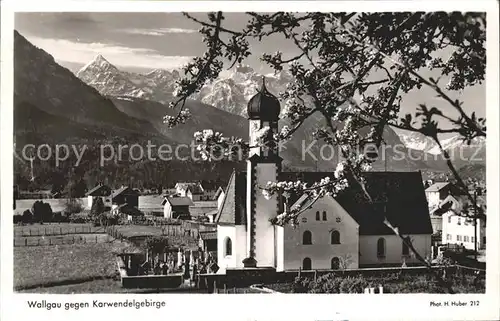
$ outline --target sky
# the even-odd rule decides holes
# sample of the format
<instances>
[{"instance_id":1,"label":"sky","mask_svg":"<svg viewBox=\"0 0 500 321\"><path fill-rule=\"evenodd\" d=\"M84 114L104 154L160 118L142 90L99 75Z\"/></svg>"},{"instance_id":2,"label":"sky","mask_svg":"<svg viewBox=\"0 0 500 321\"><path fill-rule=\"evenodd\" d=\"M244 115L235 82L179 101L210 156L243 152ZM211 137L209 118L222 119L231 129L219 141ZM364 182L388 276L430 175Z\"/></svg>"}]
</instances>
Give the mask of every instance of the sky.
<instances>
[{"instance_id":1,"label":"sky","mask_svg":"<svg viewBox=\"0 0 500 321\"><path fill-rule=\"evenodd\" d=\"M148 72L154 69L177 69L194 57L203 54L205 46L198 31L200 26L179 13L104 13L94 12L78 13L57 13L17 13L15 17L15 28L32 43L51 54L59 64L76 73L81 68L99 54L103 56L111 63L123 70L139 72ZM266 73L272 70L261 62L260 58L263 53L272 53L278 50L290 57L298 53L294 43L279 35L260 41L250 42L252 54L245 62L258 72ZM415 111L419 103L424 103L451 111L451 106L437 98L432 90L425 88L419 91L410 92L403 99L402 114ZM453 96L462 100L467 111L474 111L481 117L485 117L485 84L469 88ZM235 30L243 28L247 18L244 13L225 13L224 27ZM206 13L197 13L193 16L206 20Z\"/></svg>"}]
</instances>

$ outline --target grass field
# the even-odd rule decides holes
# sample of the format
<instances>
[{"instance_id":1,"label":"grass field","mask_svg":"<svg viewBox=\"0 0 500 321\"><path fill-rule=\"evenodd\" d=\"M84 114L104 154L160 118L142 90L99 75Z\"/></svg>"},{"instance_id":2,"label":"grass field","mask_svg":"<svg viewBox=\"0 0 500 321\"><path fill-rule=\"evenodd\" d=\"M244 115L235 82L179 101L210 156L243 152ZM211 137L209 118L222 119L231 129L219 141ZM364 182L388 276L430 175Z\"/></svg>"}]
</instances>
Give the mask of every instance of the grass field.
<instances>
[{"instance_id":1,"label":"grass field","mask_svg":"<svg viewBox=\"0 0 500 321\"><path fill-rule=\"evenodd\" d=\"M122 248L131 246L127 243L114 242L110 243L84 244L26 247L14 247L14 286L16 290L47 287L88 282L94 279L101 279L112 278L118 275L115 256L113 252L118 251Z\"/></svg>"}]
</instances>

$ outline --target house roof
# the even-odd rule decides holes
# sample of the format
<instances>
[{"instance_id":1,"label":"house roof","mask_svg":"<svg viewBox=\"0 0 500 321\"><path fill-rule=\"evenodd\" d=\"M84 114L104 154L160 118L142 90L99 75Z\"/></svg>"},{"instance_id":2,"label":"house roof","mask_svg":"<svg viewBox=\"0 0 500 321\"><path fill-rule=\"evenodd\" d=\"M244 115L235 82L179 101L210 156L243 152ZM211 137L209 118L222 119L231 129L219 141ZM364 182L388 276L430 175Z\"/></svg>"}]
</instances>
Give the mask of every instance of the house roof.
<instances>
[{"instance_id":1,"label":"house roof","mask_svg":"<svg viewBox=\"0 0 500 321\"><path fill-rule=\"evenodd\" d=\"M360 226L359 235L389 235L395 233L383 223L385 217L404 234L432 234L432 228L426 196L420 172L370 172L365 174L366 187L375 204L370 203L359 185L355 186L350 186L337 195L335 199L353 218ZM221 224L246 225L246 172L233 172L225 191L225 195L222 205L217 214L215 222ZM278 175L279 181L293 181L300 180L310 184L318 181L327 176L333 177L334 173L324 172L283 172ZM292 195L289 200L290 204L302 204L311 205L306 200L308 196L300 195Z\"/></svg>"},{"instance_id":2,"label":"house roof","mask_svg":"<svg viewBox=\"0 0 500 321\"><path fill-rule=\"evenodd\" d=\"M215 222L221 224L242 225L246 225L246 172L239 172L233 171L232 175L226 188L223 202L215 218Z\"/></svg>"},{"instance_id":3,"label":"house roof","mask_svg":"<svg viewBox=\"0 0 500 321\"><path fill-rule=\"evenodd\" d=\"M370 172L365 174L366 189L376 204L370 204L360 186L350 186L341 192L335 198L339 203L360 225L359 231L360 235L384 235L393 234L392 230L384 224L384 216L394 226L398 227L402 234L432 234L432 226L430 220L429 211L420 172ZM333 173L323 172L303 172L297 173L296 172L280 173L279 180L294 180L298 179L308 183L314 183L328 176L333 176ZM293 205L299 197L295 197L295 199L291 199Z\"/></svg>"},{"instance_id":4,"label":"house roof","mask_svg":"<svg viewBox=\"0 0 500 321\"><path fill-rule=\"evenodd\" d=\"M439 191L450 184L449 182L437 182L430 186L424 191L427 192L437 192Z\"/></svg>"},{"instance_id":5,"label":"house roof","mask_svg":"<svg viewBox=\"0 0 500 321\"><path fill-rule=\"evenodd\" d=\"M108 193L112 190L107 186L98 184L100 185L97 185L86 193L85 195L88 196L98 196L96 195L100 193L99 192L106 190L107 194Z\"/></svg>"},{"instance_id":6,"label":"house roof","mask_svg":"<svg viewBox=\"0 0 500 321\"><path fill-rule=\"evenodd\" d=\"M217 231L200 231L199 234L200 238L203 240L217 240Z\"/></svg>"},{"instance_id":7,"label":"house roof","mask_svg":"<svg viewBox=\"0 0 500 321\"><path fill-rule=\"evenodd\" d=\"M177 206L190 206L194 205L192 201L189 197L166 197L162 203L164 205L167 201L172 207Z\"/></svg>"},{"instance_id":8,"label":"house roof","mask_svg":"<svg viewBox=\"0 0 500 321\"><path fill-rule=\"evenodd\" d=\"M118 189L113 192L111 197L114 198L119 195L123 194L132 195L139 195L137 191L134 190L127 186L125 186Z\"/></svg>"}]
</instances>

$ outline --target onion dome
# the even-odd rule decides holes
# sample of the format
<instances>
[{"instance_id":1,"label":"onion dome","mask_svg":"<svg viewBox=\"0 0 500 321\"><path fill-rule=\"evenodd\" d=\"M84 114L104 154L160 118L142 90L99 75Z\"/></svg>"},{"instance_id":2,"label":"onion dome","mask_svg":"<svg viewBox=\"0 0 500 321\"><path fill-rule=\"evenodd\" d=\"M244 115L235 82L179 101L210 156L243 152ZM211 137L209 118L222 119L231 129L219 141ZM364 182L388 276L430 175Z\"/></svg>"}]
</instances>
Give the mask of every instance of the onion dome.
<instances>
[{"instance_id":1,"label":"onion dome","mask_svg":"<svg viewBox=\"0 0 500 321\"><path fill-rule=\"evenodd\" d=\"M280 108L280 103L277 97L270 93L267 89L265 85L265 77L263 77L262 86L258 93L252 97L249 101L247 108L248 118L254 120L258 119L268 121L275 121L279 120Z\"/></svg>"}]
</instances>

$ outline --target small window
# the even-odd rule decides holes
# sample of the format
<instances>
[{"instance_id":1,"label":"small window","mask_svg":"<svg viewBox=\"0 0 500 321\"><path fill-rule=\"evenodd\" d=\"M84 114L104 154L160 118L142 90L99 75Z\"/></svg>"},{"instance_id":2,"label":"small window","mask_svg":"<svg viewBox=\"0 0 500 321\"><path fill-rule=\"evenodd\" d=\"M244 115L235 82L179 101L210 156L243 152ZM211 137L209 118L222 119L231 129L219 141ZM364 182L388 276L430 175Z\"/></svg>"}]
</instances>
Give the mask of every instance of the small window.
<instances>
[{"instance_id":1,"label":"small window","mask_svg":"<svg viewBox=\"0 0 500 321\"><path fill-rule=\"evenodd\" d=\"M486 242L486 236L483 236L483 243L485 246Z\"/></svg>"},{"instance_id":2,"label":"small window","mask_svg":"<svg viewBox=\"0 0 500 321\"><path fill-rule=\"evenodd\" d=\"M462 241L462 236L461 235L457 235L457 241Z\"/></svg>"},{"instance_id":3,"label":"small window","mask_svg":"<svg viewBox=\"0 0 500 321\"><path fill-rule=\"evenodd\" d=\"M469 225L469 223L468 219L464 219L464 225L467 226Z\"/></svg>"},{"instance_id":4,"label":"small window","mask_svg":"<svg viewBox=\"0 0 500 321\"><path fill-rule=\"evenodd\" d=\"M335 230L331 232L331 244L340 244L340 233L337 231Z\"/></svg>"},{"instance_id":5,"label":"small window","mask_svg":"<svg viewBox=\"0 0 500 321\"><path fill-rule=\"evenodd\" d=\"M302 218L302 223L307 223L307 218L305 217Z\"/></svg>"},{"instance_id":6,"label":"small window","mask_svg":"<svg viewBox=\"0 0 500 321\"><path fill-rule=\"evenodd\" d=\"M327 219L327 215L326 211L323 211L322 216L323 221L326 221Z\"/></svg>"},{"instance_id":7,"label":"small window","mask_svg":"<svg viewBox=\"0 0 500 321\"><path fill-rule=\"evenodd\" d=\"M474 243L475 241L474 237L471 237L471 242Z\"/></svg>"},{"instance_id":8,"label":"small window","mask_svg":"<svg viewBox=\"0 0 500 321\"><path fill-rule=\"evenodd\" d=\"M448 216L448 223L451 223L452 219L451 216Z\"/></svg>"},{"instance_id":9,"label":"small window","mask_svg":"<svg viewBox=\"0 0 500 321\"><path fill-rule=\"evenodd\" d=\"M340 267L340 261L338 257L333 257L331 261L331 269L336 270L338 270Z\"/></svg>"},{"instance_id":10,"label":"small window","mask_svg":"<svg viewBox=\"0 0 500 321\"><path fill-rule=\"evenodd\" d=\"M228 236L225 241L225 256L231 256L232 254L232 242L230 238Z\"/></svg>"},{"instance_id":11,"label":"small window","mask_svg":"<svg viewBox=\"0 0 500 321\"><path fill-rule=\"evenodd\" d=\"M464 242L469 242L469 236L464 236Z\"/></svg>"},{"instance_id":12,"label":"small window","mask_svg":"<svg viewBox=\"0 0 500 321\"><path fill-rule=\"evenodd\" d=\"M307 257L303 259L303 270L311 270L312 268L312 263L310 258Z\"/></svg>"},{"instance_id":13,"label":"small window","mask_svg":"<svg viewBox=\"0 0 500 321\"><path fill-rule=\"evenodd\" d=\"M447 240L451 240L452 238L451 234L447 234Z\"/></svg>"},{"instance_id":14,"label":"small window","mask_svg":"<svg viewBox=\"0 0 500 321\"><path fill-rule=\"evenodd\" d=\"M320 213L318 210L316 213L316 220L319 221L320 221Z\"/></svg>"},{"instance_id":15,"label":"small window","mask_svg":"<svg viewBox=\"0 0 500 321\"><path fill-rule=\"evenodd\" d=\"M402 242L402 255L407 256L409 255L409 246L404 242Z\"/></svg>"},{"instance_id":16,"label":"small window","mask_svg":"<svg viewBox=\"0 0 500 321\"><path fill-rule=\"evenodd\" d=\"M457 225L461 225L461 219L459 216L457 219Z\"/></svg>"},{"instance_id":17,"label":"small window","mask_svg":"<svg viewBox=\"0 0 500 321\"><path fill-rule=\"evenodd\" d=\"M385 256L385 239L383 238L379 238L377 242L377 257L382 258L386 257Z\"/></svg>"},{"instance_id":18,"label":"small window","mask_svg":"<svg viewBox=\"0 0 500 321\"><path fill-rule=\"evenodd\" d=\"M303 234L303 244L306 245L311 245L312 243L312 233L309 231L305 231Z\"/></svg>"}]
</instances>

